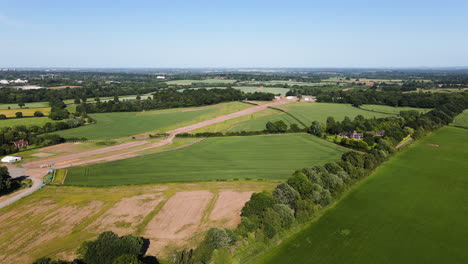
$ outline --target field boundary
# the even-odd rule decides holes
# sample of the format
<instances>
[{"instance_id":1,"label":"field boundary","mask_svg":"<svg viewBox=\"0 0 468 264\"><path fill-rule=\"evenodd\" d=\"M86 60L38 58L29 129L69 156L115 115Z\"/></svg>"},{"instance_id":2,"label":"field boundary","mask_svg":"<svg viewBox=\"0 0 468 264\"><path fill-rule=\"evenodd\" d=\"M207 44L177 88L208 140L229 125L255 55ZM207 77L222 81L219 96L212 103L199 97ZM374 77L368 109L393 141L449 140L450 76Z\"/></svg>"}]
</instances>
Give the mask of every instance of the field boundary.
<instances>
[{"instance_id":1,"label":"field boundary","mask_svg":"<svg viewBox=\"0 0 468 264\"><path fill-rule=\"evenodd\" d=\"M306 128L308 128L308 126L299 119L293 115L286 111L278 108L272 107L267 107L281 112L282 112L288 115L297 121Z\"/></svg>"}]
</instances>

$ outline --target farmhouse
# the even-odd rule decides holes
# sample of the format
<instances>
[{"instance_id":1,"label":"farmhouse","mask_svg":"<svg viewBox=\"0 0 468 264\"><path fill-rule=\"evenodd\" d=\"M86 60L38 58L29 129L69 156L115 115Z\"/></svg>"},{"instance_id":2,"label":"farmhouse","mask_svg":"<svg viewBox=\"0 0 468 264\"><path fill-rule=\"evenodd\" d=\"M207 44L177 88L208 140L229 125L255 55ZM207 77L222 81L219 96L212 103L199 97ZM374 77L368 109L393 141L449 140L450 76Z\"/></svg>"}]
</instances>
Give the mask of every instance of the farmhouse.
<instances>
[{"instance_id":1,"label":"farmhouse","mask_svg":"<svg viewBox=\"0 0 468 264\"><path fill-rule=\"evenodd\" d=\"M2 161L0 162L9 163L10 163L22 160L22 157L20 156L6 156L0 160Z\"/></svg>"},{"instance_id":2,"label":"farmhouse","mask_svg":"<svg viewBox=\"0 0 468 264\"><path fill-rule=\"evenodd\" d=\"M351 132L347 131L343 132L337 135L340 137L344 137L357 140L362 140L363 136L364 133L359 133L356 131Z\"/></svg>"}]
</instances>

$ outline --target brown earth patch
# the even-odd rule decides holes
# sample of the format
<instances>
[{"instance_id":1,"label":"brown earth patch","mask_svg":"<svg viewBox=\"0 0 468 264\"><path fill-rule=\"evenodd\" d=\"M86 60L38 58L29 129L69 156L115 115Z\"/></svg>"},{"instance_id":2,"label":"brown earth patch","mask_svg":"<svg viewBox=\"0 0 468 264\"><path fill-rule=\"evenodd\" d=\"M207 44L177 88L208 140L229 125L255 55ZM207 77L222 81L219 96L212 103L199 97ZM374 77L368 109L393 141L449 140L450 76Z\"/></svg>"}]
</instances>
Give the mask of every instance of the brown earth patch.
<instances>
[{"instance_id":1,"label":"brown earth patch","mask_svg":"<svg viewBox=\"0 0 468 264\"><path fill-rule=\"evenodd\" d=\"M77 151L81 150L80 145L83 143L64 143L56 145L55 145L39 149L39 151L44 152L49 152L61 154L73 153Z\"/></svg>"},{"instance_id":2,"label":"brown earth patch","mask_svg":"<svg viewBox=\"0 0 468 264\"><path fill-rule=\"evenodd\" d=\"M440 145L438 144L427 144L430 146L436 147L440 147Z\"/></svg>"},{"instance_id":3,"label":"brown earth patch","mask_svg":"<svg viewBox=\"0 0 468 264\"><path fill-rule=\"evenodd\" d=\"M42 152L38 152L40 153L37 153L30 156L41 157L48 157L54 155L54 154Z\"/></svg>"},{"instance_id":4,"label":"brown earth patch","mask_svg":"<svg viewBox=\"0 0 468 264\"><path fill-rule=\"evenodd\" d=\"M94 222L88 227L95 232L112 231L120 235L125 235L135 231L135 227L143 221L144 217L148 214L162 201L162 197L157 194L145 194L131 197L123 198Z\"/></svg>"},{"instance_id":5,"label":"brown earth patch","mask_svg":"<svg viewBox=\"0 0 468 264\"><path fill-rule=\"evenodd\" d=\"M251 191L242 192L238 192L230 190L224 190L220 192L220 193L216 203L209 217L209 220L214 221L226 221L226 227L234 228L240 223L241 217L241 210L247 201L249 201L253 192Z\"/></svg>"},{"instance_id":6,"label":"brown earth patch","mask_svg":"<svg viewBox=\"0 0 468 264\"><path fill-rule=\"evenodd\" d=\"M173 244L179 245L188 242L186 241L196 233L203 215L208 204L214 195L208 191L185 191L183 192L178 192L169 199L161 210L150 222L146 228L144 236L151 239L151 243L148 252L151 254L157 254L162 251L163 251L166 246Z\"/></svg>"},{"instance_id":7,"label":"brown earth patch","mask_svg":"<svg viewBox=\"0 0 468 264\"><path fill-rule=\"evenodd\" d=\"M98 212L102 208L103 203L99 201L93 201L84 206L78 206L74 205L68 206L64 206L52 212L40 220L43 224L41 227L25 228L16 232L11 238L7 247L6 250L10 252L15 252L15 254L11 254L0 259L5 263L27 263L32 261L32 259L26 259L31 257L32 253L39 251L40 247L50 241L68 236L73 230L75 226L81 223L87 218Z\"/></svg>"}]
</instances>

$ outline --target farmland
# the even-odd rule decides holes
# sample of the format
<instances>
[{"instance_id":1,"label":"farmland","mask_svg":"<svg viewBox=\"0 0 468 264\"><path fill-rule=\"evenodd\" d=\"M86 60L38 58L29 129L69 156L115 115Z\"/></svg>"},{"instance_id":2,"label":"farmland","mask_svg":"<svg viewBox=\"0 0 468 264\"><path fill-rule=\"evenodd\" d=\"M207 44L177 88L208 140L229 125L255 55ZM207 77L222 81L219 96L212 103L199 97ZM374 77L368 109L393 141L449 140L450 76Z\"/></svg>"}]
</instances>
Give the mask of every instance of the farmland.
<instances>
[{"instance_id":1,"label":"farmland","mask_svg":"<svg viewBox=\"0 0 468 264\"><path fill-rule=\"evenodd\" d=\"M367 111L359 109L347 104L316 103L300 103L296 102L277 107L285 111L286 111L307 125L316 120L321 122L325 122L327 117L331 116L335 118L335 120L341 121L346 116L353 118L358 115L362 115L367 118L374 117L388 117L393 115ZM284 113L279 112L273 115L265 116L257 119L242 123L233 127L228 131L257 131L265 129L265 124L270 121L284 120L286 124L298 123L298 125L302 126L290 116Z\"/></svg>"},{"instance_id":2,"label":"farmland","mask_svg":"<svg viewBox=\"0 0 468 264\"><path fill-rule=\"evenodd\" d=\"M129 136L146 132L161 132L176 128L179 126L192 124L218 116L248 108L250 105L233 101L232 103L225 103L206 107L188 108L184 108L138 112L110 113L106 113L92 114L91 116L97 120L96 124L86 126L68 130L61 131L56 133L66 138L77 137L85 137L89 139L108 139Z\"/></svg>"},{"instance_id":3,"label":"farmland","mask_svg":"<svg viewBox=\"0 0 468 264\"><path fill-rule=\"evenodd\" d=\"M131 234L151 238L149 253L165 258L176 246L193 245L199 241L199 234L212 226L236 227L240 220L240 209L253 192L273 189L276 183L252 181L248 182L239 182L174 184L96 188L59 186L49 186L19 201L12 206L0 209L0 263L31 263L34 259L44 256L69 259L74 257L77 249L82 242L94 238L103 231L112 230L120 235ZM204 196L204 200L193 200L194 196ZM169 223L169 228L161 229Z\"/></svg>"},{"instance_id":4,"label":"farmland","mask_svg":"<svg viewBox=\"0 0 468 264\"><path fill-rule=\"evenodd\" d=\"M218 84L216 83L225 84L229 84L237 82L235 81L237 80L225 79L205 79L201 80L179 80L167 81L167 84L170 85L190 85L194 83L199 83Z\"/></svg>"},{"instance_id":5,"label":"farmland","mask_svg":"<svg viewBox=\"0 0 468 264\"><path fill-rule=\"evenodd\" d=\"M451 125L461 127L468 128L468 110L465 110L465 111L456 117Z\"/></svg>"},{"instance_id":6,"label":"farmland","mask_svg":"<svg viewBox=\"0 0 468 264\"><path fill-rule=\"evenodd\" d=\"M395 107L383 105L363 105L359 107L364 110L374 111L377 112L398 115L400 111L405 111L414 110L418 111L422 113L425 113L433 109L428 108L423 108L403 107Z\"/></svg>"},{"instance_id":7,"label":"farmland","mask_svg":"<svg viewBox=\"0 0 468 264\"><path fill-rule=\"evenodd\" d=\"M39 126L43 126L45 124L49 122L57 122L46 117L30 117L28 118L13 118L4 120L0 120L0 128L3 127L9 127L22 125L27 126L35 125Z\"/></svg>"},{"instance_id":8,"label":"farmland","mask_svg":"<svg viewBox=\"0 0 468 264\"><path fill-rule=\"evenodd\" d=\"M11 117L15 117L16 112L22 112L23 116L26 117L32 117L36 111L40 111L41 112L45 115L48 115L50 112L50 108L48 107L44 107L40 108L33 108L13 109L4 109L0 110L0 114L4 114L5 116L9 118Z\"/></svg>"},{"instance_id":9,"label":"farmland","mask_svg":"<svg viewBox=\"0 0 468 264\"><path fill-rule=\"evenodd\" d=\"M136 158L82 167L74 167L69 169L65 184L70 185L104 186L109 185L138 184L218 180L241 179L249 178L254 179L283 180L287 178L296 169L323 163L333 160L337 160L345 150L333 144L307 134L292 134L288 135L215 138L210 138L188 147L178 150Z\"/></svg>"},{"instance_id":10,"label":"farmland","mask_svg":"<svg viewBox=\"0 0 468 264\"><path fill-rule=\"evenodd\" d=\"M337 263L465 263L468 258L468 253L465 247L468 243L468 230L467 211L468 197L466 193L468 183L466 158L468 154L467 130L458 128L446 127L435 132L396 156L379 168L365 181L315 222L298 234L271 251L269 255L256 263L324 263L328 264Z\"/></svg>"},{"instance_id":11,"label":"farmland","mask_svg":"<svg viewBox=\"0 0 468 264\"><path fill-rule=\"evenodd\" d=\"M25 103L25 107L24 105L23 108L40 108L47 107L50 105L46 102L35 102L33 103ZM0 109L2 110L10 108L11 109L19 109L21 108L17 105L19 104L0 104Z\"/></svg>"}]
</instances>

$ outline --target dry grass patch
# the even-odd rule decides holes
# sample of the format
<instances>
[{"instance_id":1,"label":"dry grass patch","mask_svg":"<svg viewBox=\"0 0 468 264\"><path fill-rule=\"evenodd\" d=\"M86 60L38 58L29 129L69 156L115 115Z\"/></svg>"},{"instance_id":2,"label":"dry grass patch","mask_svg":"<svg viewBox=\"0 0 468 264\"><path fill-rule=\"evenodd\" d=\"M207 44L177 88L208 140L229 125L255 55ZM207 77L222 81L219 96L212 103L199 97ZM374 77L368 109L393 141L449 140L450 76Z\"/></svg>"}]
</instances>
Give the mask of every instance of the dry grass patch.
<instances>
[{"instance_id":1,"label":"dry grass patch","mask_svg":"<svg viewBox=\"0 0 468 264\"><path fill-rule=\"evenodd\" d=\"M219 193L219 196L213 209L209 217L209 221L217 221L224 222L224 226L233 228L237 226L240 222L241 218L241 209L250 198L253 192L249 191L245 192L239 192L231 190L224 190Z\"/></svg>"}]
</instances>

